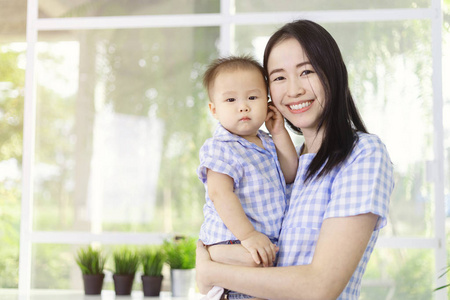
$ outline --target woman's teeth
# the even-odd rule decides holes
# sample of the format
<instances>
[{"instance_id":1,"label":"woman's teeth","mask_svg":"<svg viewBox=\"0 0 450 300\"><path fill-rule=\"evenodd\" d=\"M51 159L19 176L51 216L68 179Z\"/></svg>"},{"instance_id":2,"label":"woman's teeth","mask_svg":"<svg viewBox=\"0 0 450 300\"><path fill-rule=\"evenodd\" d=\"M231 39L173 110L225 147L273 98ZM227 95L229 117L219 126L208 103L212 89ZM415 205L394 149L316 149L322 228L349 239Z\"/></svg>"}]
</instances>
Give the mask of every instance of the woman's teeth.
<instances>
[{"instance_id":1,"label":"woman's teeth","mask_svg":"<svg viewBox=\"0 0 450 300\"><path fill-rule=\"evenodd\" d=\"M311 105L312 103L312 101L306 101L308 102L304 102L299 104L291 105L289 106L291 110L298 110Z\"/></svg>"}]
</instances>

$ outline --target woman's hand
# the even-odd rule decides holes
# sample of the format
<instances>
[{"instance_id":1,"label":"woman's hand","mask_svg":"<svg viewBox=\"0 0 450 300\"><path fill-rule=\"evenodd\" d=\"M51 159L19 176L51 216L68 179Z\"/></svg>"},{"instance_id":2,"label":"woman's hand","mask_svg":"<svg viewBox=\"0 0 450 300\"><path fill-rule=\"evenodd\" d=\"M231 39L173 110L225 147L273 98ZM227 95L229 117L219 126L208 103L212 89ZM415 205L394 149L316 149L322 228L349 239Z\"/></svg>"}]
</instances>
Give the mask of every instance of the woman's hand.
<instances>
[{"instance_id":1,"label":"woman's hand","mask_svg":"<svg viewBox=\"0 0 450 300\"><path fill-rule=\"evenodd\" d=\"M208 251L202 241L198 240L197 244L196 257L196 277L197 285L201 294L207 294L208 292L213 286L208 280L211 277L207 275L208 270L213 263L210 256Z\"/></svg>"}]
</instances>

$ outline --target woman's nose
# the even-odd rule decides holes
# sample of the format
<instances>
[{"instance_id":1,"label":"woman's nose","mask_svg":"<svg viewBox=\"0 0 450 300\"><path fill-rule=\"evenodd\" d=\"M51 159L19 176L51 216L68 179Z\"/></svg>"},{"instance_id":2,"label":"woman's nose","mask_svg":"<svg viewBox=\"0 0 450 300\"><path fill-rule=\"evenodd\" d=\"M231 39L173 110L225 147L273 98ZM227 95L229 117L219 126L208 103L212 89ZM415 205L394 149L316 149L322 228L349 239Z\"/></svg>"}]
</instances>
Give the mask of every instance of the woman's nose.
<instances>
[{"instance_id":1,"label":"woman's nose","mask_svg":"<svg viewBox=\"0 0 450 300\"><path fill-rule=\"evenodd\" d=\"M305 90L301 84L301 83L295 80L291 80L289 83L288 88L288 96L294 98L296 98L304 94L305 92Z\"/></svg>"}]
</instances>

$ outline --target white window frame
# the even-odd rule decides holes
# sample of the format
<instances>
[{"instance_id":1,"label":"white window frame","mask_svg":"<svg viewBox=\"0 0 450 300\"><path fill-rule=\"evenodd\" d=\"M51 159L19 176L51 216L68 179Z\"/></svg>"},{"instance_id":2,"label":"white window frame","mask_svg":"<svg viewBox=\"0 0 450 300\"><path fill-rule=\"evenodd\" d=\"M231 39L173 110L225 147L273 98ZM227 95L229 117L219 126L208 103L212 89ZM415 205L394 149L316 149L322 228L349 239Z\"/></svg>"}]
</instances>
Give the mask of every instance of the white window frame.
<instances>
[{"instance_id":1,"label":"white window frame","mask_svg":"<svg viewBox=\"0 0 450 300\"><path fill-rule=\"evenodd\" d=\"M445 223L444 170L444 149L442 63L442 27L443 21L442 0L432 0L430 8L406 9L341 10L296 12L234 13L234 0L221 0L220 13L216 14L136 16L66 18L54 18L48 19L38 18L38 0L28 0L27 13L27 65L26 69L23 144L23 160L19 276L19 292L29 292L31 284L31 255L32 245L41 243L72 244L85 244L95 242L106 244L120 244L124 243L135 244L160 244L166 236L156 233L102 233L33 231L33 172L35 145L36 117L36 82L35 73L37 36L40 31L141 28L220 26L220 55L226 55L232 52L234 25L285 23L297 19L303 18L322 23L391 21L406 20L430 20L432 25L432 85L433 93L434 159L431 163L431 180L434 184L435 198L435 236L431 238L408 238L402 237L380 238L376 247L397 249L406 248L433 249L435 253L435 272L442 270L447 264ZM447 299L447 290L443 289L434 293L435 299L442 300ZM445 276L440 279L436 273L435 280L436 286L446 285Z\"/></svg>"}]
</instances>

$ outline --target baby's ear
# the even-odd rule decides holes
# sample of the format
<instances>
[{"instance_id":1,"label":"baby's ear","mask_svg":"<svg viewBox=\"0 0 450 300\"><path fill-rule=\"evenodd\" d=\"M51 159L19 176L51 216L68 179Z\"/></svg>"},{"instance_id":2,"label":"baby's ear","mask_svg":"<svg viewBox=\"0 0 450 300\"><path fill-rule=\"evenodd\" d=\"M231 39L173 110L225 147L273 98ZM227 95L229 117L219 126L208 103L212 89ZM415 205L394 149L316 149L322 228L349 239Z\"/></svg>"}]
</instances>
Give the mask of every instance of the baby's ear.
<instances>
[{"instance_id":1,"label":"baby's ear","mask_svg":"<svg viewBox=\"0 0 450 300\"><path fill-rule=\"evenodd\" d=\"M216 112L216 108L214 104L215 103L209 102L209 109L213 117L217 119Z\"/></svg>"}]
</instances>

